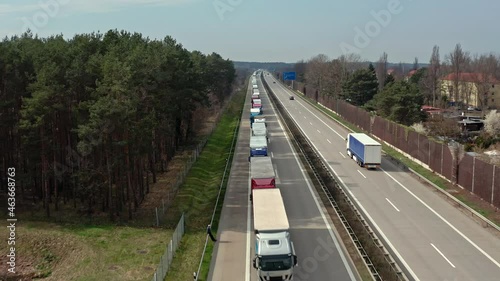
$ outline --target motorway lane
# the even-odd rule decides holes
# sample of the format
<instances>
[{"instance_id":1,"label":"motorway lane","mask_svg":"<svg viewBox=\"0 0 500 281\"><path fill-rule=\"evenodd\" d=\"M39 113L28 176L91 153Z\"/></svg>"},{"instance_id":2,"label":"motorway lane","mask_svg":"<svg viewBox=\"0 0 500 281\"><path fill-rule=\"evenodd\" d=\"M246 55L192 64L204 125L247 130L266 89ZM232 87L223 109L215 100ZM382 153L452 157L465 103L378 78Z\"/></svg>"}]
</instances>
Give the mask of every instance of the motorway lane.
<instances>
[{"instance_id":1,"label":"motorway lane","mask_svg":"<svg viewBox=\"0 0 500 281\"><path fill-rule=\"evenodd\" d=\"M244 280L248 281L250 276L250 261L247 253L250 246L249 234L248 230L249 226L248 214L250 210L248 203L249 169L248 155L249 153L249 142L250 126L248 121L248 117L250 113L250 98L252 91L250 82L241 120L239 132L224 200L217 235L218 242L215 243L208 277L208 281L225 281Z\"/></svg>"},{"instance_id":2,"label":"motorway lane","mask_svg":"<svg viewBox=\"0 0 500 281\"><path fill-rule=\"evenodd\" d=\"M262 98L270 142L269 149L278 179L277 184L281 191L290 225L291 236L299 261L294 274L294 281L317 280L360 280L349 256L345 254L345 250L334 229L330 220L325 215L326 211L313 187L310 182L279 122L259 78L258 80L259 88ZM254 269L252 268L251 281L258 280ZM252 246L252 258L254 254Z\"/></svg>"},{"instance_id":3,"label":"motorway lane","mask_svg":"<svg viewBox=\"0 0 500 281\"><path fill-rule=\"evenodd\" d=\"M369 171L358 166L350 159L345 157L345 137L348 131L300 99L292 101L288 99L290 92L279 83L273 84L274 78L265 76L275 93L316 147L355 197L364 210L377 224L373 225L384 233L388 240L404 259L417 280L497 280L500 272L500 244L499 239L481 227L438 196L406 173L401 171L391 163L384 160L382 166L383 170Z\"/></svg>"}]
</instances>

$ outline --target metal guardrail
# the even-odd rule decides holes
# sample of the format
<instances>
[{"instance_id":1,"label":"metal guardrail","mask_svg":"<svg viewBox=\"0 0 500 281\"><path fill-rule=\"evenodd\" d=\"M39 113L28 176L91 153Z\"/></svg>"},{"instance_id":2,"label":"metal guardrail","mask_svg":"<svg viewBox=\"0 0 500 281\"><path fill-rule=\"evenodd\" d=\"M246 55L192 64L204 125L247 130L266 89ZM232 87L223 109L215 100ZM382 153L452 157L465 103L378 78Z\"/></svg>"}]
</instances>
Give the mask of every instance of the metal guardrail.
<instances>
[{"instance_id":1,"label":"metal guardrail","mask_svg":"<svg viewBox=\"0 0 500 281\"><path fill-rule=\"evenodd\" d=\"M488 228L492 228L497 231L500 232L500 226L497 225L486 218L475 210L470 207L464 203L435 184L409 167L405 167L414 174L420 179L432 186L441 193L445 195L449 199L455 203L460 207L464 209L468 212L469 212L472 217L475 217L479 219L482 223L483 227Z\"/></svg>"},{"instance_id":2,"label":"metal guardrail","mask_svg":"<svg viewBox=\"0 0 500 281\"><path fill-rule=\"evenodd\" d=\"M390 158L394 161L400 166L404 169L408 170L420 179L434 187L438 191L444 195L450 200L457 204L460 207L466 210L473 218L477 218L476 222L479 220L481 225L486 228L492 228L500 233L500 226L494 223L467 205L463 202L459 200L454 196L447 192L416 171L408 167L401 162L391 156ZM374 137L385 144L396 150L400 153L407 157L411 157L404 152L390 144L377 137L372 135ZM329 111L336 115L340 117L338 113L318 102L316 104L325 110ZM301 94L303 99L311 105L315 106L301 91L295 91ZM337 123L344 127L349 131L354 132L351 128L337 121ZM330 118L331 117L322 110L319 111L324 114ZM443 177L442 178L448 181L449 180ZM335 122L337 120L332 118Z\"/></svg>"},{"instance_id":3,"label":"metal guardrail","mask_svg":"<svg viewBox=\"0 0 500 281\"><path fill-rule=\"evenodd\" d=\"M163 281L169 269L174 256L176 251L185 232L185 217L183 213L180 219L174 232L172 238L169 243L164 253L160 258L160 262L153 276L152 281Z\"/></svg>"}]
</instances>

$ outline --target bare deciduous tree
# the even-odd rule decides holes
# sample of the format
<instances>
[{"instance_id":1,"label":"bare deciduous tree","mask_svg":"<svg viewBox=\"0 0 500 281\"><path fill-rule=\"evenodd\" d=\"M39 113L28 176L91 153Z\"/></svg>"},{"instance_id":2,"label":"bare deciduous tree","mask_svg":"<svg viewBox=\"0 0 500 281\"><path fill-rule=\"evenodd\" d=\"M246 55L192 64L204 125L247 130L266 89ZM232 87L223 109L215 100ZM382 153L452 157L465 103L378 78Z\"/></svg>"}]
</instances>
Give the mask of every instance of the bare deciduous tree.
<instances>
[{"instance_id":1,"label":"bare deciduous tree","mask_svg":"<svg viewBox=\"0 0 500 281\"><path fill-rule=\"evenodd\" d=\"M441 73L441 65L440 61L439 46L435 45L432 52L426 76L424 80L424 84L426 89L429 93L432 98L432 106L435 107L436 103L437 93L441 91L438 90L440 89L439 80Z\"/></svg>"},{"instance_id":2,"label":"bare deciduous tree","mask_svg":"<svg viewBox=\"0 0 500 281\"><path fill-rule=\"evenodd\" d=\"M305 77L306 66L306 62L303 60L299 60L301 61L296 62L294 66L294 70L296 73L296 79L300 81L304 81Z\"/></svg>"},{"instance_id":3,"label":"bare deciduous tree","mask_svg":"<svg viewBox=\"0 0 500 281\"><path fill-rule=\"evenodd\" d=\"M396 81L402 80L403 79L405 75L404 76L405 71L404 64L402 62L398 62L400 63L394 68L394 73L393 71L392 75Z\"/></svg>"},{"instance_id":4,"label":"bare deciduous tree","mask_svg":"<svg viewBox=\"0 0 500 281\"><path fill-rule=\"evenodd\" d=\"M463 51L461 44L457 44L452 52L448 54L446 58L451 68L451 72L453 73L453 87L454 98L455 102L463 101L464 99L463 95L461 95L459 85L460 87L461 74L467 67L469 63L470 59L469 52Z\"/></svg>"},{"instance_id":5,"label":"bare deciduous tree","mask_svg":"<svg viewBox=\"0 0 500 281\"><path fill-rule=\"evenodd\" d=\"M379 59L379 60L376 65L376 73L379 84L379 90L382 90L384 86L385 81L387 77L387 71L388 57L387 53L384 52Z\"/></svg>"},{"instance_id":6,"label":"bare deciduous tree","mask_svg":"<svg viewBox=\"0 0 500 281\"><path fill-rule=\"evenodd\" d=\"M499 62L497 58L494 54L490 53L491 54L474 55L474 56L471 62L471 68L472 72L471 77L472 81L475 85L477 90L477 99L479 106L483 107L488 106L487 99L490 92L491 87L496 81L496 74L499 68Z\"/></svg>"},{"instance_id":7,"label":"bare deciduous tree","mask_svg":"<svg viewBox=\"0 0 500 281\"><path fill-rule=\"evenodd\" d=\"M361 57L359 54L348 54L344 55L341 55L338 59L338 60L342 65L344 70L349 73L349 72L353 72L360 69L365 67L362 62Z\"/></svg>"},{"instance_id":8,"label":"bare deciduous tree","mask_svg":"<svg viewBox=\"0 0 500 281\"><path fill-rule=\"evenodd\" d=\"M329 57L324 54L320 54L307 61L305 76L307 84L308 84L319 90L320 90L321 86L323 80L324 81L327 74L327 62L329 62Z\"/></svg>"}]
</instances>

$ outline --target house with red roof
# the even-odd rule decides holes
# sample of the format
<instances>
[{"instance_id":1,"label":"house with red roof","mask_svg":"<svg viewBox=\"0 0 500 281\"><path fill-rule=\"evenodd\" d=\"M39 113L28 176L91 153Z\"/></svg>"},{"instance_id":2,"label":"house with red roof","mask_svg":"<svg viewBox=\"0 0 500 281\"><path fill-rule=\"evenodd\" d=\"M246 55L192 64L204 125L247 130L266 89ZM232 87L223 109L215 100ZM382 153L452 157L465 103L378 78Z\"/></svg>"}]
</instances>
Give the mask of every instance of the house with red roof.
<instances>
[{"instance_id":1,"label":"house with red roof","mask_svg":"<svg viewBox=\"0 0 500 281\"><path fill-rule=\"evenodd\" d=\"M414 70L409 71L405 78L406 81L410 81L408 80L419 70L414 69Z\"/></svg>"}]
</instances>

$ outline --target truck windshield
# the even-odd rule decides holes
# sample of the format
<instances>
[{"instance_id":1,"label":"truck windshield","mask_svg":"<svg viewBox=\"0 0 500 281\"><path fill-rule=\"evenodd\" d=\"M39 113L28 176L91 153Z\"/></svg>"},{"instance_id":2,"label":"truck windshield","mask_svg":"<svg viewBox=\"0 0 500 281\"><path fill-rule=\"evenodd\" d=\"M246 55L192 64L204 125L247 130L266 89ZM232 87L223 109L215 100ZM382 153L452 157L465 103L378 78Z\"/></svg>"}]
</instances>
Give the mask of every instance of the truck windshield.
<instances>
[{"instance_id":1,"label":"truck windshield","mask_svg":"<svg viewBox=\"0 0 500 281\"><path fill-rule=\"evenodd\" d=\"M291 268L292 266L292 257L288 255L277 255L273 256L261 256L259 259L260 265L260 269L264 271L272 271L287 270Z\"/></svg>"}]
</instances>

